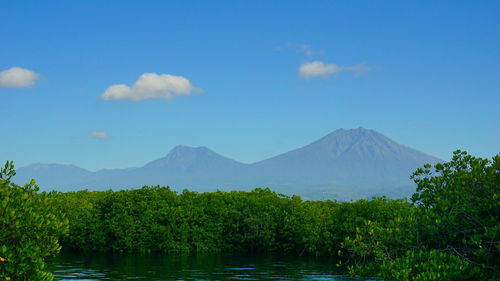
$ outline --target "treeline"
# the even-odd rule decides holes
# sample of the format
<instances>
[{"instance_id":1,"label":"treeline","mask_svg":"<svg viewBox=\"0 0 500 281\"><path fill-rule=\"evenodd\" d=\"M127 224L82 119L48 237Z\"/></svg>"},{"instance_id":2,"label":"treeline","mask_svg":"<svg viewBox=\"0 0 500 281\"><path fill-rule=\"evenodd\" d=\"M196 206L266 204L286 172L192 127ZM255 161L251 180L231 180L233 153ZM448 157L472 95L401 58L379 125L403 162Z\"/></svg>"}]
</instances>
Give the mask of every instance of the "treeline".
<instances>
[{"instance_id":1,"label":"treeline","mask_svg":"<svg viewBox=\"0 0 500 281\"><path fill-rule=\"evenodd\" d=\"M179 194L167 187L153 186L134 190L110 191L79 191L58 194L56 204L70 221L70 234L62 239L62 245L66 248L89 251L149 252L153 251L170 252L276 252L323 255L336 255L340 245L346 237L354 236L357 227L367 220L381 222L394 219L397 213L412 209L411 204L403 200L390 200L382 198L345 203L330 201L304 201L298 196L289 197L266 189L255 189L250 192L239 191L199 193L186 190Z\"/></svg>"},{"instance_id":2,"label":"treeline","mask_svg":"<svg viewBox=\"0 0 500 281\"><path fill-rule=\"evenodd\" d=\"M61 223L60 228L52 226L50 235L59 237L63 248L86 251L148 252L281 252L297 255L326 255L338 257L338 265L353 275L382 277L387 280L498 280L500 259L500 156L494 157L492 161L473 157L458 150L450 162L435 165L433 169L427 164L412 175L417 185L417 191L410 200L393 200L381 198L351 202L321 201L304 201L300 197L278 194L268 189L256 189L250 192L239 191L202 193L187 191L178 194L167 187L145 187L134 190L94 192L89 191L43 194L46 211ZM1 261L6 255L2 251L0 239L0 273L3 278L6 263ZM69 232L64 227L65 222L69 222Z\"/></svg>"}]
</instances>

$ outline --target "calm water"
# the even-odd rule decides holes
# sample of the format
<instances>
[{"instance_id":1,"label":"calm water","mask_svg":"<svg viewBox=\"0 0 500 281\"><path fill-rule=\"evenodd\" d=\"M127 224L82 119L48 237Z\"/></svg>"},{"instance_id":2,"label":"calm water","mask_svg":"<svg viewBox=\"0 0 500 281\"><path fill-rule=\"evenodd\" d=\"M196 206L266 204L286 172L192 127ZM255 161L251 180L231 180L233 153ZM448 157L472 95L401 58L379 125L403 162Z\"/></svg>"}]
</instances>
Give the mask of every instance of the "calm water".
<instances>
[{"instance_id":1,"label":"calm water","mask_svg":"<svg viewBox=\"0 0 500 281\"><path fill-rule=\"evenodd\" d=\"M58 280L334 280L338 281L345 280L356 280L341 276L335 266L335 261L323 258L282 256L278 255L256 255L248 256L219 254L215 255L178 255L156 254L88 254L66 253L61 254L50 262L50 268Z\"/></svg>"}]
</instances>

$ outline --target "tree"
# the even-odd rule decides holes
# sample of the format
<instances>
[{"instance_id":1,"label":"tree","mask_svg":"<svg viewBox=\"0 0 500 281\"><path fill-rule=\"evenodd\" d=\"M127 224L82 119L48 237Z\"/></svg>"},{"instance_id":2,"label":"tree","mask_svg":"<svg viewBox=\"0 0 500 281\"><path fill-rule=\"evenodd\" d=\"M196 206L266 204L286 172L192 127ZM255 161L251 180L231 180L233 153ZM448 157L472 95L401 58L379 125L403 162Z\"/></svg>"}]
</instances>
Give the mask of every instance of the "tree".
<instances>
[{"instance_id":1,"label":"tree","mask_svg":"<svg viewBox=\"0 0 500 281\"><path fill-rule=\"evenodd\" d=\"M389 212L380 218L365 221L357 226L355 234L347 236L343 244L347 260L354 259L355 263L348 266L349 273L354 275L375 276L388 280L420 281L441 280L499 280L500 247L500 155L490 160L473 157L462 151L455 151L451 162L435 164L434 169L428 163L411 175L417 186L416 192L412 197L412 204L406 207L389 202L391 204L381 209Z\"/></svg>"},{"instance_id":2,"label":"tree","mask_svg":"<svg viewBox=\"0 0 500 281\"><path fill-rule=\"evenodd\" d=\"M68 221L64 219L62 213L56 211L52 203L53 194L38 193L38 188L33 180L28 184L21 186L15 184L10 180L15 174L13 162L7 162L0 172L0 280L27 280L46 281L53 280L53 275L45 270L45 258L54 255L61 250L57 239L66 233L68 228Z\"/></svg>"},{"instance_id":3,"label":"tree","mask_svg":"<svg viewBox=\"0 0 500 281\"><path fill-rule=\"evenodd\" d=\"M436 164L433 172L430 165L426 165L415 172L412 177L417 185L417 192L413 195L412 200L419 208L421 212L421 239L427 241L427 247L439 250L458 257L478 267L488 276L499 276L500 252L500 155L495 156L492 160L473 157L466 152L457 150L450 162Z\"/></svg>"}]
</instances>

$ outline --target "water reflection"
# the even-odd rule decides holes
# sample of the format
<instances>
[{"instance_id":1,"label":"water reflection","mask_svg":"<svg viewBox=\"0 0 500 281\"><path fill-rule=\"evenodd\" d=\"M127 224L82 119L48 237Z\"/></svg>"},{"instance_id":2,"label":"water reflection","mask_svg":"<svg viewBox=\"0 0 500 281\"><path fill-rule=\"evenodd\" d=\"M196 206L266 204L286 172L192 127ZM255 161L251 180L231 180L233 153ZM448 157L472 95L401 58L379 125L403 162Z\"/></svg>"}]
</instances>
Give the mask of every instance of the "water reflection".
<instances>
[{"instance_id":1,"label":"water reflection","mask_svg":"<svg viewBox=\"0 0 500 281\"><path fill-rule=\"evenodd\" d=\"M334 280L338 281L345 280L355 280L341 276L335 265L335 261L323 258L282 256L278 255L252 255L202 254L194 255L138 254L85 254L64 252L50 262L50 268L57 280Z\"/></svg>"}]
</instances>

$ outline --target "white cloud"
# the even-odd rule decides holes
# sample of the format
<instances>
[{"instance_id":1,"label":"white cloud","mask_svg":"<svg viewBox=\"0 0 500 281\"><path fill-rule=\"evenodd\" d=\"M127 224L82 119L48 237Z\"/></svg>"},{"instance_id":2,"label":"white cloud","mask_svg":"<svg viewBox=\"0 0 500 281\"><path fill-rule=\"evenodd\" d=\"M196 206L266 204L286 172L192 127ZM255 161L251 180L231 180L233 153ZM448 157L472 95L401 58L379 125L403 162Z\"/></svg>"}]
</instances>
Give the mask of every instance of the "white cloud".
<instances>
[{"instance_id":1,"label":"white cloud","mask_svg":"<svg viewBox=\"0 0 500 281\"><path fill-rule=\"evenodd\" d=\"M348 71L354 72L356 74L360 74L369 71L370 67L365 63L361 63L356 65L348 66L340 66L333 64L327 64L322 61L311 61L313 62L308 62L301 64L299 68L299 72L300 76L304 78L308 78L319 77L326 78L330 76L341 72Z\"/></svg>"},{"instance_id":2,"label":"white cloud","mask_svg":"<svg viewBox=\"0 0 500 281\"><path fill-rule=\"evenodd\" d=\"M176 76L167 74L143 73L139 78L131 87L124 84L120 84L109 86L104 93L101 94L101 99L106 100L117 100L126 99L134 101L139 101L147 99L171 99L180 96L187 96L202 89L195 88L187 78L180 76Z\"/></svg>"},{"instance_id":3,"label":"white cloud","mask_svg":"<svg viewBox=\"0 0 500 281\"><path fill-rule=\"evenodd\" d=\"M104 139L111 138L111 134L110 136L107 132L103 131L92 131L91 133L90 131L90 136L100 139Z\"/></svg>"},{"instance_id":4,"label":"white cloud","mask_svg":"<svg viewBox=\"0 0 500 281\"><path fill-rule=\"evenodd\" d=\"M40 76L38 74L30 70L19 67L14 67L0 72L0 87L11 87L15 88L28 87L34 84L36 79Z\"/></svg>"},{"instance_id":5,"label":"white cloud","mask_svg":"<svg viewBox=\"0 0 500 281\"><path fill-rule=\"evenodd\" d=\"M340 67L337 66L333 64L325 64L324 62L320 61L315 61L311 62L304 63L300 66L299 70L300 76L305 78L314 77L324 77L324 78L328 77L328 76L340 71Z\"/></svg>"}]
</instances>

